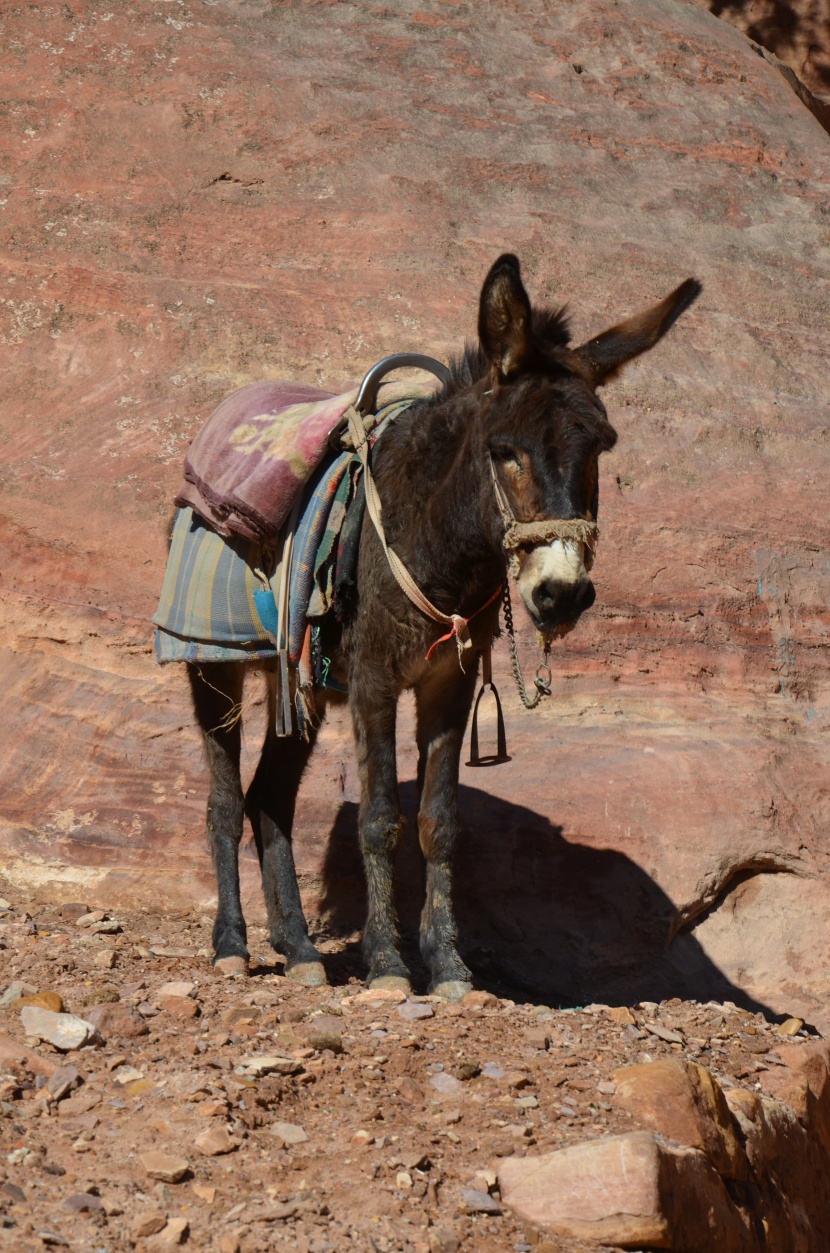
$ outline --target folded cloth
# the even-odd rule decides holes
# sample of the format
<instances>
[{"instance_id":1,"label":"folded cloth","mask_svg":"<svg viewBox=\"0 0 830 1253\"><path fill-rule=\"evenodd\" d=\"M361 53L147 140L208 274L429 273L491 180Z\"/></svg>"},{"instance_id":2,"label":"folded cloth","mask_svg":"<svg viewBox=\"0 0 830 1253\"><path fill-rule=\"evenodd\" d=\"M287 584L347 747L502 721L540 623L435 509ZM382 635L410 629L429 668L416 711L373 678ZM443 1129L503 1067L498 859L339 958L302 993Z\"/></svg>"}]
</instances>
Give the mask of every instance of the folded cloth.
<instances>
[{"instance_id":1,"label":"folded cloth","mask_svg":"<svg viewBox=\"0 0 830 1253\"><path fill-rule=\"evenodd\" d=\"M328 450L329 437L357 396L357 389L335 395L312 386L284 381L266 381L243 388L223 400L194 438L185 460L183 482L176 497L176 505L190 507L224 536L234 535L261 542L275 539L289 514L300 491ZM380 385L378 409L403 397L420 398L430 396L441 385L432 375L422 372L418 378Z\"/></svg>"}]
</instances>

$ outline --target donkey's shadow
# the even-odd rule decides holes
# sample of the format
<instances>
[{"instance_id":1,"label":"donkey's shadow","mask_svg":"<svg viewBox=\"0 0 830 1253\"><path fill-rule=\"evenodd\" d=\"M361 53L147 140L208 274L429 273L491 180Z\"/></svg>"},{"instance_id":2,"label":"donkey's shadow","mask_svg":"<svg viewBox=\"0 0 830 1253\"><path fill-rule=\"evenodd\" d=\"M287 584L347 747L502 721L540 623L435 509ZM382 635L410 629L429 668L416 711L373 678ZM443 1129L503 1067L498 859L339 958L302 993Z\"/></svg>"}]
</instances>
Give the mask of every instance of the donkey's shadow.
<instances>
[{"instance_id":1,"label":"donkey's shadow","mask_svg":"<svg viewBox=\"0 0 830 1253\"><path fill-rule=\"evenodd\" d=\"M773 1017L772 1011L731 983L689 934L674 951L668 944L675 908L663 890L643 869L621 852L595 848L564 837L562 829L537 812L463 784L459 790L463 828L456 852L454 880L461 953L472 970L477 986L560 1007L593 1003L628 1004L673 998L728 1001ZM357 805L347 802L342 805L329 835L324 863L321 914L325 930L339 935L361 929L366 913L366 893L357 833ZM395 870L395 887L405 955L418 990L425 991L426 975L417 954L418 920L424 892L424 864L417 841L415 785L401 785L401 801L408 819ZM326 959L335 980L361 970L353 945L345 952Z\"/></svg>"}]
</instances>

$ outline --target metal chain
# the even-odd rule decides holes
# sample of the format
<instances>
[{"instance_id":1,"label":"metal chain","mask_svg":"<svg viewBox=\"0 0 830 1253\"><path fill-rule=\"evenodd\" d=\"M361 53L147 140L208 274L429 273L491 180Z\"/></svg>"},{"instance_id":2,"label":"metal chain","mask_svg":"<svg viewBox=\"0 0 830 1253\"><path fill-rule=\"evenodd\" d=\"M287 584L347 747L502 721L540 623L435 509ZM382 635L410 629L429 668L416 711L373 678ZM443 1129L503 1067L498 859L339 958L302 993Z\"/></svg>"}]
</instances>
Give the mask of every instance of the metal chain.
<instances>
[{"instance_id":1,"label":"metal chain","mask_svg":"<svg viewBox=\"0 0 830 1253\"><path fill-rule=\"evenodd\" d=\"M551 671L547 663L549 648L544 649L545 662L538 666L534 680L536 691L533 697L528 696L520 665L516 643L509 586L509 580L505 578L503 594L503 604L505 623L509 644L512 672L521 701L528 710L534 709L543 697L551 694Z\"/></svg>"}]
</instances>

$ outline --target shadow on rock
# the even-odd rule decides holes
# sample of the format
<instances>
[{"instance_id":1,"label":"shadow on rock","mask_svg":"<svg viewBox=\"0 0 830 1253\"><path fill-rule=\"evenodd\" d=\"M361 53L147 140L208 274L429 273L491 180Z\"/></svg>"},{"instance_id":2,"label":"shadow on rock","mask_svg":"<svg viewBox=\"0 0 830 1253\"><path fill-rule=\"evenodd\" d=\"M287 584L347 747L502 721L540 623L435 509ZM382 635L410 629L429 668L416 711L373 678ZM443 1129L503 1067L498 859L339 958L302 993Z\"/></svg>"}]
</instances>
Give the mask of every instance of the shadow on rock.
<instances>
[{"instance_id":1,"label":"shadow on rock","mask_svg":"<svg viewBox=\"0 0 830 1253\"><path fill-rule=\"evenodd\" d=\"M598 849L564 837L562 829L535 811L463 785L459 791L463 828L456 854L455 893L461 952L473 971L476 986L562 1007L593 1003L626 1004L671 998L727 1001L774 1018L772 1011L733 984L708 957L691 934L684 934L682 944L668 945L675 909L667 895L643 869L619 851ZM357 805L345 802L338 813L327 843L320 908L327 927L340 934L362 928L367 900L357 834ZM424 893L424 863L417 843L415 784L401 786L402 805L408 820L394 874L405 956L418 986L426 977L417 952L418 919ZM354 972L355 946L337 960L330 959L332 976Z\"/></svg>"}]
</instances>

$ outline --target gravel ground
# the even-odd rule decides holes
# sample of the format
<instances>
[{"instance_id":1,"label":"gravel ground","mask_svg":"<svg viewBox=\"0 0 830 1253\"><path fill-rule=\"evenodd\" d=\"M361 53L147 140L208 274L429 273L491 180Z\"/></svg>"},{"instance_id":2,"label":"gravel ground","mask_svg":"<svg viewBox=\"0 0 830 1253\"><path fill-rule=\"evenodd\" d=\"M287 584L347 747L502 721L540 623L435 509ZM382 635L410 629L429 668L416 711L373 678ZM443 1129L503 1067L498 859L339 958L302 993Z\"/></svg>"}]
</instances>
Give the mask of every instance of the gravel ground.
<instances>
[{"instance_id":1,"label":"gravel ground","mask_svg":"<svg viewBox=\"0 0 830 1253\"><path fill-rule=\"evenodd\" d=\"M364 989L357 941L317 937L334 980L330 988L306 989L285 979L262 931L251 929L256 972L249 978L221 979L209 967L210 918L194 914L90 913L83 901L57 906L17 899L0 904L1 990L0 1040L0 1247L22 1252L50 1248L106 1253L186 1247L245 1253L282 1249L311 1253L450 1253L454 1250L578 1253L589 1247L525 1231L500 1205L495 1177L499 1157L537 1153L632 1128L631 1118L615 1106L613 1072L620 1066L671 1054L701 1061L726 1085L754 1087L760 1070L774 1066L779 1027L730 1004L682 1002L560 1009L475 991L457 1005L416 996L405 1002ZM99 1041L61 1051L41 1035L55 1010L99 1020Z\"/></svg>"}]
</instances>

